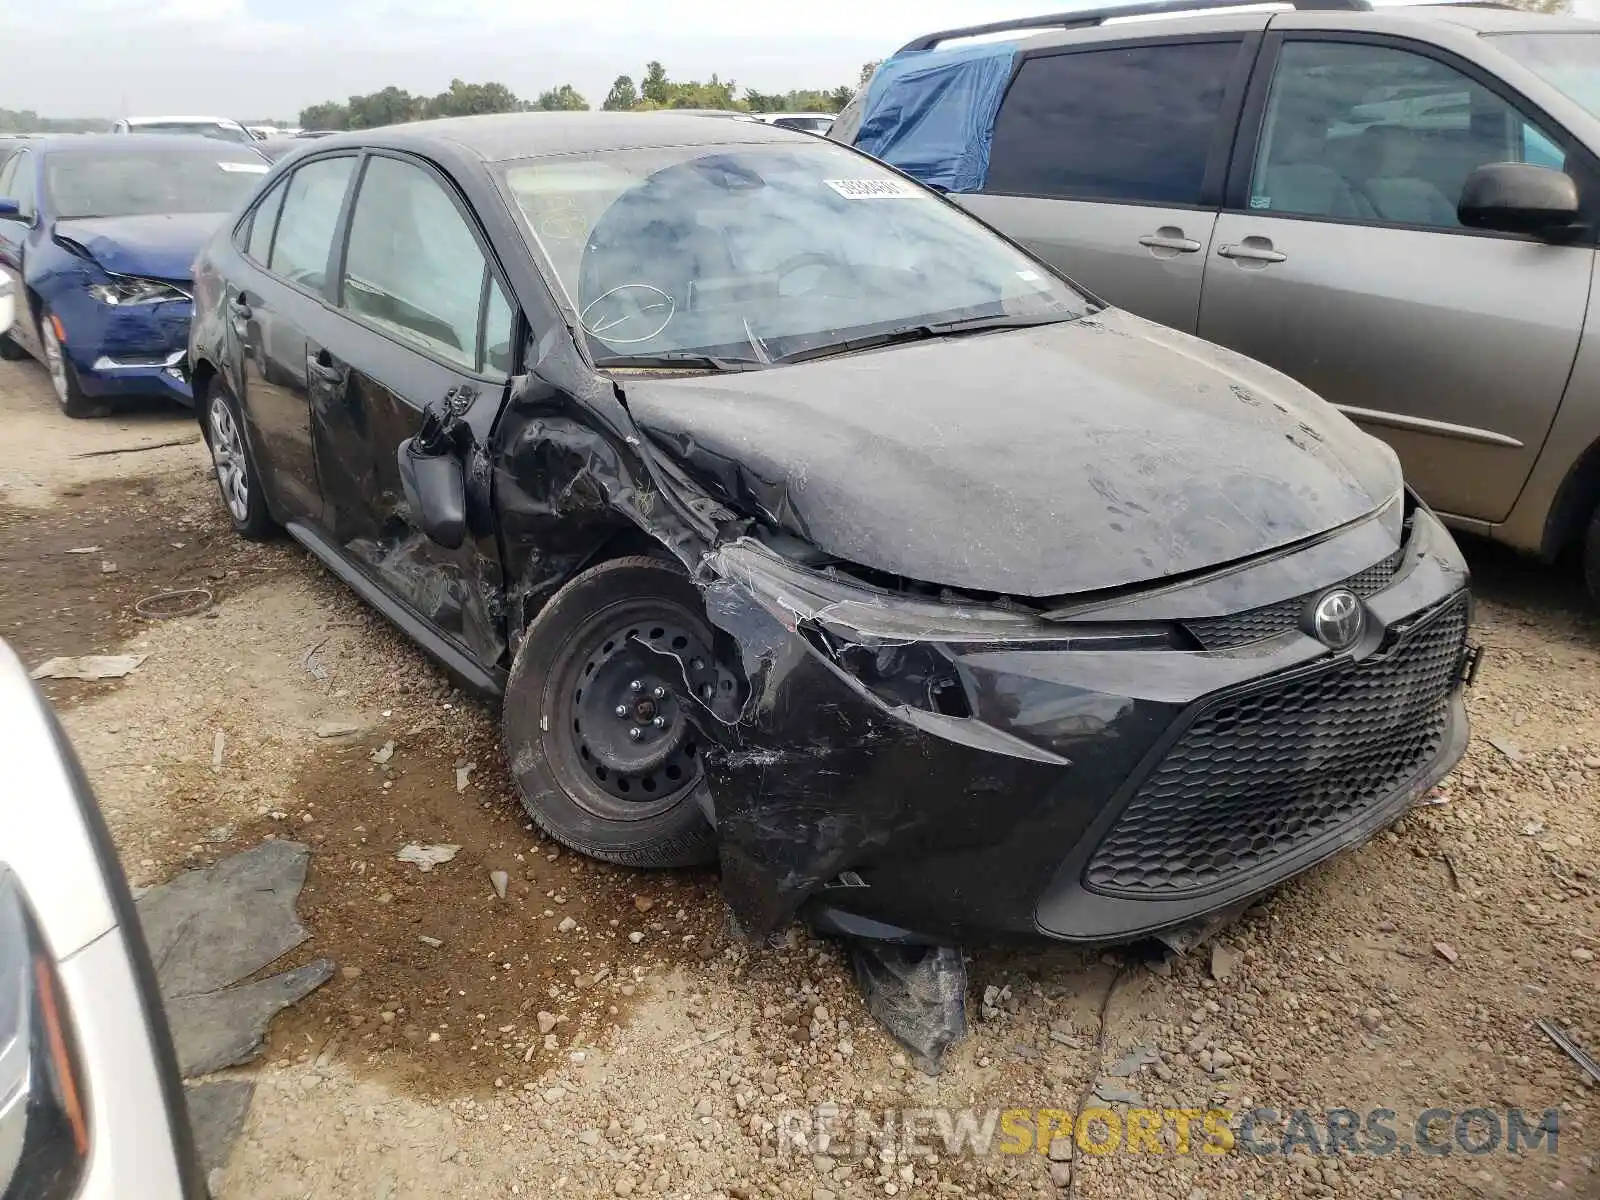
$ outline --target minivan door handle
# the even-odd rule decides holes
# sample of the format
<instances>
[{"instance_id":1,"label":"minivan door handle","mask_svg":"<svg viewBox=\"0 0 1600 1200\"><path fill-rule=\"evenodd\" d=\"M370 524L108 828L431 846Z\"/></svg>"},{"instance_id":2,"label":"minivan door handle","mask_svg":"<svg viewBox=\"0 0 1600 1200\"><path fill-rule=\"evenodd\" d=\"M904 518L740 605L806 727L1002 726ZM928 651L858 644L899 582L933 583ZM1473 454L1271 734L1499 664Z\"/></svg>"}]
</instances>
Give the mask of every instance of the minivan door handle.
<instances>
[{"instance_id":1,"label":"minivan door handle","mask_svg":"<svg viewBox=\"0 0 1600 1200\"><path fill-rule=\"evenodd\" d=\"M1154 250L1163 250L1181 253L1197 253L1201 248L1200 242L1186 237L1180 228L1169 226L1160 227L1155 233L1141 236L1138 240L1141 245Z\"/></svg>"},{"instance_id":2,"label":"minivan door handle","mask_svg":"<svg viewBox=\"0 0 1600 1200\"><path fill-rule=\"evenodd\" d=\"M1222 257L1247 262L1255 262L1265 264L1286 261L1287 255L1274 249L1270 238L1253 235L1245 237L1240 243L1226 244L1220 246L1217 253Z\"/></svg>"}]
</instances>

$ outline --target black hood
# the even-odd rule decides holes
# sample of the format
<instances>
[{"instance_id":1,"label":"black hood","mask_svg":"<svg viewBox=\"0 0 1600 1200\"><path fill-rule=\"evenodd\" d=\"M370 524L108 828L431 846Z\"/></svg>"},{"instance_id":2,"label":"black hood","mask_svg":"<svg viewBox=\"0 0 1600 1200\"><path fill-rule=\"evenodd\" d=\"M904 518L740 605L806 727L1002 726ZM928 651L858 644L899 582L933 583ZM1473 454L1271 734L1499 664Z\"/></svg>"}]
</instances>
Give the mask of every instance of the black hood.
<instances>
[{"instance_id":1,"label":"black hood","mask_svg":"<svg viewBox=\"0 0 1600 1200\"><path fill-rule=\"evenodd\" d=\"M1396 494L1402 479L1393 453L1288 377L1231 352L1121 312L1108 310L1092 318L1017 331L968 335L762 371L684 378L628 378L622 388L639 428L732 505L762 516L841 560L927 583L1028 597L1052 597L1150 582L1256 555L1335 528L1376 510Z\"/></svg>"}]
</instances>

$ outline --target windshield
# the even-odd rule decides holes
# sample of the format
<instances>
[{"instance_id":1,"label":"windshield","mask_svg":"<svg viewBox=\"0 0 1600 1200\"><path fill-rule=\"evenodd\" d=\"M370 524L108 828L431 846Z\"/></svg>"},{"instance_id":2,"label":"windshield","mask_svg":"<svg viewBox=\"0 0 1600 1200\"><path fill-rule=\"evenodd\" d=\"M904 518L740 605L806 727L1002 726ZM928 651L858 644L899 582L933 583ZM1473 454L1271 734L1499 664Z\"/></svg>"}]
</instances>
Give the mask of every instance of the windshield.
<instances>
[{"instance_id":1,"label":"windshield","mask_svg":"<svg viewBox=\"0 0 1600 1200\"><path fill-rule=\"evenodd\" d=\"M269 166L256 154L243 155L220 147L216 150L114 150L61 152L49 155L44 166L49 210L60 219L232 211L246 199Z\"/></svg>"},{"instance_id":2,"label":"windshield","mask_svg":"<svg viewBox=\"0 0 1600 1200\"><path fill-rule=\"evenodd\" d=\"M1085 297L938 196L845 149L821 142L682 147L558 156L507 166L503 182L576 311L596 361L693 354L766 362L871 335L974 319L1066 320L1091 311Z\"/></svg>"},{"instance_id":3,"label":"windshield","mask_svg":"<svg viewBox=\"0 0 1600 1200\"><path fill-rule=\"evenodd\" d=\"M1495 36L1494 40L1499 49L1531 70L1593 115L1600 116L1600 33L1515 33Z\"/></svg>"},{"instance_id":4,"label":"windshield","mask_svg":"<svg viewBox=\"0 0 1600 1200\"><path fill-rule=\"evenodd\" d=\"M142 122L130 126L130 132L137 134L174 134L206 137L215 140L248 144L254 140L251 134L242 127L218 124L214 122L176 122Z\"/></svg>"}]
</instances>

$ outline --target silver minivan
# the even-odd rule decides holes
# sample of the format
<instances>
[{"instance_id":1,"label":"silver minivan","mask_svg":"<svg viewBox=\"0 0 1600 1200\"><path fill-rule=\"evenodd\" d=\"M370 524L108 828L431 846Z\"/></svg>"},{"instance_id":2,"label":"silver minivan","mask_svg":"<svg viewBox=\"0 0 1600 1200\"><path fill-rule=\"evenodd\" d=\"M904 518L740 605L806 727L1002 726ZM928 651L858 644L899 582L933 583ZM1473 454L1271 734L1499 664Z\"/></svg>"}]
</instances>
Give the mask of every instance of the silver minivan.
<instances>
[{"instance_id":1,"label":"silver minivan","mask_svg":"<svg viewBox=\"0 0 1600 1200\"><path fill-rule=\"evenodd\" d=\"M1361 0L1301 0L1298 9L1207 0L1140 4L951 30L921 38L884 63L830 133L934 184L953 154L951 197L1111 303L1241 352L1294 376L1397 450L1411 485L1452 524L1549 558L1575 545L1584 549L1589 587L1600 598L1600 304L1595 303L1596 216L1600 214L1600 24L1480 4L1371 9Z\"/></svg>"}]
</instances>

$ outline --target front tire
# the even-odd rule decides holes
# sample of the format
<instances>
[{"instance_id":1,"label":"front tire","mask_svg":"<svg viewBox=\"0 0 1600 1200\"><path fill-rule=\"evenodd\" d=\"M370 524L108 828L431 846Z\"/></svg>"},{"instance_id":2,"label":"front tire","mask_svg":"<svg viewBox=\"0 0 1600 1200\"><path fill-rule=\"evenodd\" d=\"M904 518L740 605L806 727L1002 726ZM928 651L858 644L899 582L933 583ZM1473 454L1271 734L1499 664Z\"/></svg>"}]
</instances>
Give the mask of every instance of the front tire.
<instances>
[{"instance_id":1,"label":"front tire","mask_svg":"<svg viewBox=\"0 0 1600 1200\"><path fill-rule=\"evenodd\" d=\"M205 400L206 439L212 455L214 472L224 506L237 533L249 540L260 541L270 538L278 529L267 508L260 484L260 476L254 465L244 433L244 425L238 405L224 384L217 380L212 383Z\"/></svg>"},{"instance_id":2,"label":"front tire","mask_svg":"<svg viewBox=\"0 0 1600 1200\"><path fill-rule=\"evenodd\" d=\"M55 317L49 309L42 309L39 321L39 336L44 355L44 361L58 405L67 417L75 419L104 415L107 408L90 400L83 391L77 372L57 334Z\"/></svg>"},{"instance_id":3,"label":"front tire","mask_svg":"<svg viewBox=\"0 0 1600 1200\"><path fill-rule=\"evenodd\" d=\"M675 565L645 556L606 561L577 576L552 597L528 628L511 669L502 710L502 737L522 804L541 829L566 846L597 859L632 867L665 868L701 865L716 859L716 838L698 802L705 786L700 759L702 738L692 719L699 707L683 695L686 676L703 696L724 683L711 655L712 637L698 591Z\"/></svg>"},{"instance_id":4,"label":"front tire","mask_svg":"<svg viewBox=\"0 0 1600 1200\"><path fill-rule=\"evenodd\" d=\"M1591 600L1600 603L1600 507L1597 507L1587 528L1583 546L1583 562L1586 587Z\"/></svg>"}]
</instances>

